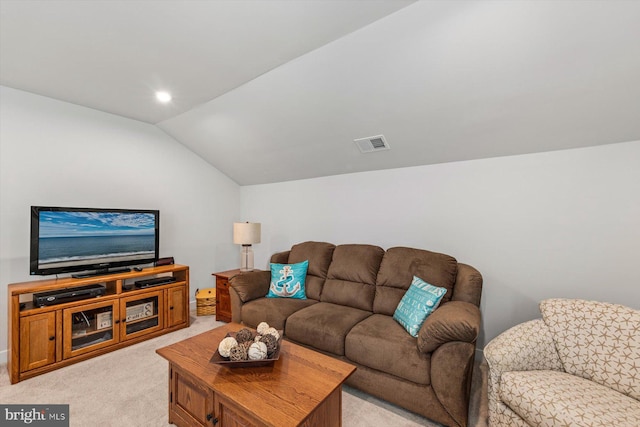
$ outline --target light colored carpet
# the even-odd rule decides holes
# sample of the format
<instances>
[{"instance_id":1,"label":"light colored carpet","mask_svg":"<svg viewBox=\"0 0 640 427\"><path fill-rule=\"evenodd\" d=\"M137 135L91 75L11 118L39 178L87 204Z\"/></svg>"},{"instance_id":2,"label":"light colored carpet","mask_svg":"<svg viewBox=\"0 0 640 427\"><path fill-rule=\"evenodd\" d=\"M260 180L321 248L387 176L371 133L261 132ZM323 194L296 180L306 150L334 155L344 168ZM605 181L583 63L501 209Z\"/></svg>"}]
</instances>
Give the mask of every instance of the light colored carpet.
<instances>
[{"instance_id":1,"label":"light colored carpet","mask_svg":"<svg viewBox=\"0 0 640 427\"><path fill-rule=\"evenodd\" d=\"M156 349L204 332L224 324L215 321L214 316L192 317L192 326L187 328L30 379L10 386L6 366L0 366L0 402L4 404L70 404L70 426L167 426L168 400L168 362L155 353ZM398 427L439 426L426 419L352 388L343 387L343 427L391 426ZM470 421L470 426L487 427L486 365L477 363L474 372Z\"/></svg>"}]
</instances>

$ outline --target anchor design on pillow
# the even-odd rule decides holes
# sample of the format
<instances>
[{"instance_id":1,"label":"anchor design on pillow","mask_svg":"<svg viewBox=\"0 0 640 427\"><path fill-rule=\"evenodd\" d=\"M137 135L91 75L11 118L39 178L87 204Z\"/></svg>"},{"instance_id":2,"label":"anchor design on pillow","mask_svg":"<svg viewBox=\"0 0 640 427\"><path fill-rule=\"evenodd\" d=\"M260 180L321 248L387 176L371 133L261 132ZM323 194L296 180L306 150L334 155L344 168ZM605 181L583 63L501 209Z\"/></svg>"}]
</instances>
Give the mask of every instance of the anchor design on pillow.
<instances>
[{"instance_id":1,"label":"anchor design on pillow","mask_svg":"<svg viewBox=\"0 0 640 427\"><path fill-rule=\"evenodd\" d=\"M281 275L280 280L271 283L271 291L280 297L290 297L296 294L301 288L300 282L295 283L295 277L292 269L290 265L285 265L279 272Z\"/></svg>"}]
</instances>

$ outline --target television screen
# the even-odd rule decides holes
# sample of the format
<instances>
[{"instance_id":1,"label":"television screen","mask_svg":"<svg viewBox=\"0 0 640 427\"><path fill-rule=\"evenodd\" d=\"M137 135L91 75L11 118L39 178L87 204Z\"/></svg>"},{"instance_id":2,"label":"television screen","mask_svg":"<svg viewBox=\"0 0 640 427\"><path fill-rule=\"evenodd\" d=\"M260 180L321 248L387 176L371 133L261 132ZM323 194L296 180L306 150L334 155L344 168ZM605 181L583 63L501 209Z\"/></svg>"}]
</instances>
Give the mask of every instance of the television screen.
<instances>
[{"instance_id":1,"label":"television screen","mask_svg":"<svg viewBox=\"0 0 640 427\"><path fill-rule=\"evenodd\" d=\"M153 210L103 209L47 207L31 207L31 246L30 269L32 275L44 275L96 269L98 273L109 273L111 268L153 262L158 259L159 225L159 211Z\"/></svg>"}]
</instances>

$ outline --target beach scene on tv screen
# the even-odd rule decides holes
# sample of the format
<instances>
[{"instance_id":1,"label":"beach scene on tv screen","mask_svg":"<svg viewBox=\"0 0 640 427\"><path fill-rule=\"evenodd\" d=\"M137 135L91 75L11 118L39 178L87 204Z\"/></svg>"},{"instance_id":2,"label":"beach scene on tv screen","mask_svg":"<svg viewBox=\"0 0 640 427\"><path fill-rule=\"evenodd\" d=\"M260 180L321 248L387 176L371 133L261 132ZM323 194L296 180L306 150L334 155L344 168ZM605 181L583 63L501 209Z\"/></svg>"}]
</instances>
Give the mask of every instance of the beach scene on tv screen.
<instances>
[{"instance_id":1,"label":"beach scene on tv screen","mask_svg":"<svg viewBox=\"0 0 640 427\"><path fill-rule=\"evenodd\" d=\"M155 216L151 213L95 212L40 211L39 230L39 268L61 267L76 265L148 259L154 257L155 245Z\"/></svg>"}]
</instances>

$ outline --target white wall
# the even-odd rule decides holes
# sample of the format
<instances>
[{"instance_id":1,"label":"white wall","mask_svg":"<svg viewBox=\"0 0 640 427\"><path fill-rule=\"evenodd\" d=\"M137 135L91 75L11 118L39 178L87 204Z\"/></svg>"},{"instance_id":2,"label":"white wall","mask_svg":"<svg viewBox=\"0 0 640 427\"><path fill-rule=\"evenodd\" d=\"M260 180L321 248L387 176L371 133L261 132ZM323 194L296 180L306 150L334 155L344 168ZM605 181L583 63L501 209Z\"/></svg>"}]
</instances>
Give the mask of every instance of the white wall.
<instances>
[{"instance_id":1,"label":"white wall","mask_svg":"<svg viewBox=\"0 0 640 427\"><path fill-rule=\"evenodd\" d=\"M262 243L254 245L256 267L265 268L272 253L290 248L292 244L308 240L326 241L334 243L369 243L387 247L404 245L446 253L479 269L485 279L482 300L483 328L479 348L510 326L539 316L537 305L540 300L551 297L574 297L614 302L640 308L640 284L636 266L640 257L640 141L596 147L345 175L240 188L242 220L262 222ZM367 155L386 155L382 152Z\"/></svg>"},{"instance_id":2,"label":"white wall","mask_svg":"<svg viewBox=\"0 0 640 427\"><path fill-rule=\"evenodd\" d=\"M0 314L0 363L6 360L7 336L7 283L38 279L29 275L30 205L160 209L160 256L174 256L177 263L190 265L191 299L195 289L214 286L212 272L232 268L239 264L239 254L232 242L232 222L239 219L240 187L155 126L63 102L0 86Z\"/></svg>"},{"instance_id":3,"label":"white wall","mask_svg":"<svg viewBox=\"0 0 640 427\"><path fill-rule=\"evenodd\" d=\"M0 90L0 314L0 364L6 357L6 284L29 280L29 206L34 205L145 208L161 210L161 256L174 256L177 262L191 266L192 289L214 285L210 273L239 265L239 248L232 244L231 223L237 220L262 222L262 243L254 245L257 267L266 268L270 254L307 239L337 243L370 243L386 247L406 245L447 253L481 270L485 281L482 304L483 329L480 346L512 325L538 316L537 301L550 297L576 297L618 302L640 309L640 283L634 269L640 253L640 141L563 151L353 174L241 188L154 126L1 86Z\"/></svg>"}]
</instances>

